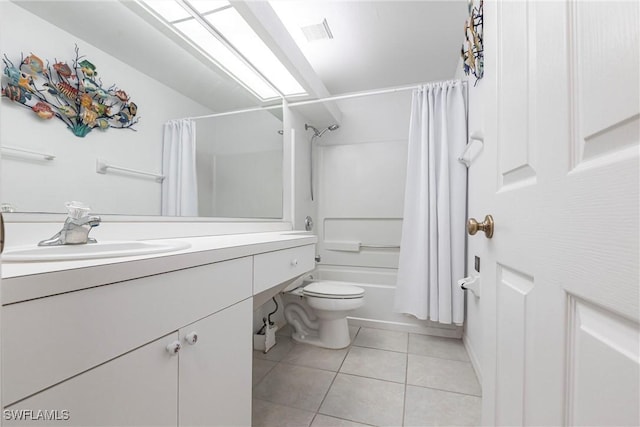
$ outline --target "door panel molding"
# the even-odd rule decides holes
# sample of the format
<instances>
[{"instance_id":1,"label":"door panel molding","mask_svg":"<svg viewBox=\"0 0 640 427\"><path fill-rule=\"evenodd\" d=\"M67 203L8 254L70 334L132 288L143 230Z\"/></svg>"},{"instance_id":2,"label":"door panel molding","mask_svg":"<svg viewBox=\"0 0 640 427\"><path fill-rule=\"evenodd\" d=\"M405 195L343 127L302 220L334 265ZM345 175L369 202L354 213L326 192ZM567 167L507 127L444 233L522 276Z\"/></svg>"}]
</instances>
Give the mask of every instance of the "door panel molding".
<instances>
[{"instance_id":1,"label":"door panel molding","mask_svg":"<svg viewBox=\"0 0 640 427\"><path fill-rule=\"evenodd\" d=\"M638 323L622 317L603 307L593 304L573 295L569 295L568 301L569 323L569 336L567 342L567 359L568 372L566 393L567 411L566 425L626 425L627 420L640 418L638 403L640 396L638 380L640 373L640 331Z\"/></svg>"},{"instance_id":2,"label":"door panel molding","mask_svg":"<svg viewBox=\"0 0 640 427\"><path fill-rule=\"evenodd\" d=\"M527 349L530 345L530 327L531 294L535 284L534 279L531 275L510 267L498 263L496 272L497 284L497 314L498 318L497 339L498 355L497 362L500 367L497 378L497 405L496 424L501 425L520 426L525 424L526 416L525 394Z\"/></svg>"},{"instance_id":3,"label":"door panel molding","mask_svg":"<svg viewBox=\"0 0 640 427\"><path fill-rule=\"evenodd\" d=\"M568 1L569 65L569 91L571 109L572 155L571 170L584 161L607 155L628 147L638 145L638 127L640 123L640 84L638 78L640 67L636 55L629 55L628 52L639 52L640 42L637 29L638 3L629 1L593 2ZM594 31L595 28L607 28L607 31Z\"/></svg>"},{"instance_id":4,"label":"door panel molding","mask_svg":"<svg viewBox=\"0 0 640 427\"><path fill-rule=\"evenodd\" d=\"M535 10L531 2L505 2L497 5L498 15L507 14L509 19L499 19L498 32L499 54L498 53L499 80L501 89L498 99L498 137L499 189L507 190L512 187L519 188L523 185L533 185L536 181L535 152L531 142L536 140L536 110L535 106L536 80L535 59L536 53L535 32L529 30L535 27ZM524 93L519 97L514 97L513 93ZM508 34L507 38L502 34Z\"/></svg>"}]
</instances>

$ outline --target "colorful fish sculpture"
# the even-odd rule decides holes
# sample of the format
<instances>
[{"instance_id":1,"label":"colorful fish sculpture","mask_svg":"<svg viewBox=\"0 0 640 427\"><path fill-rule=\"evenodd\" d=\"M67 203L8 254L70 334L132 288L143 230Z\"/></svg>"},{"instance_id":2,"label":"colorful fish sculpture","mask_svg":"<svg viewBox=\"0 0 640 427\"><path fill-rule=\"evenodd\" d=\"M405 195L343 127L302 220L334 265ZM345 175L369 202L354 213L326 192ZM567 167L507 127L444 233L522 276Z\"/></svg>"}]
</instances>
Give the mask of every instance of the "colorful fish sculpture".
<instances>
[{"instance_id":1,"label":"colorful fish sculpture","mask_svg":"<svg viewBox=\"0 0 640 427\"><path fill-rule=\"evenodd\" d=\"M57 74L63 77L68 79L69 78L75 77L71 68L65 63L61 62L58 62L52 65Z\"/></svg>"},{"instance_id":2,"label":"colorful fish sculpture","mask_svg":"<svg viewBox=\"0 0 640 427\"><path fill-rule=\"evenodd\" d=\"M9 78L11 84L18 85L20 77L21 77L23 73L13 66L6 65L4 70L4 74Z\"/></svg>"},{"instance_id":3,"label":"colorful fish sculpture","mask_svg":"<svg viewBox=\"0 0 640 427\"><path fill-rule=\"evenodd\" d=\"M46 72L43 61L38 57L32 53L24 59L23 64L28 66L31 76L35 79L37 79L36 75L41 73Z\"/></svg>"},{"instance_id":4,"label":"colorful fish sculpture","mask_svg":"<svg viewBox=\"0 0 640 427\"><path fill-rule=\"evenodd\" d=\"M45 119L49 119L53 118L55 114L51 108L47 103L40 101L35 104L32 108L33 111L41 118Z\"/></svg>"},{"instance_id":5,"label":"colorful fish sculpture","mask_svg":"<svg viewBox=\"0 0 640 427\"><path fill-rule=\"evenodd\" d=\"M81 70L85 76L91 77L92 76L97 75L96 67L91 62L87 60L83 60L78 64L81 68Z\"/></svg>"},{"instance_id":6,"label":"colorful fish sculpture","mask_svg":"<svg viewBox=\"0 0 640 427\"><path fill-rule=\"evenodd\" d=\"M66 106L62 106L58 107L58 111L67 117L75 117L77 114L76 110L70 106L64 105Z\"/></svg>"},{"instance_id":7,"label":"colorful fish sculpture","mask_svg":"<svg viewBox=\"0 0 640 427\"><path fill-rule=\"evenodd\" d=\"M18 102L24 104L27 100L31 99L31 94L30 94L20 87L12 84L8 84L7 86L2 89L2 95L6 97L12 101Z\"/></svg>"}]
</instances>

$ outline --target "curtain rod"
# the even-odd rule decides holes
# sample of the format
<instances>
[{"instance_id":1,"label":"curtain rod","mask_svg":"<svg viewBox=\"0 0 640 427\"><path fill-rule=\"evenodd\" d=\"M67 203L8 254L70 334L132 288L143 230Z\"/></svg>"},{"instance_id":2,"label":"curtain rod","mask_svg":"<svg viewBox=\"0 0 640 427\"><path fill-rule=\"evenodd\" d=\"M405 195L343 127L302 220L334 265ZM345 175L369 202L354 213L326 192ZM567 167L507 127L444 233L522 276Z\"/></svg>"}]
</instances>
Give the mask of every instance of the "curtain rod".
<instances>
[{"instance_id":1,"label":"curtain rod","mask_svg":"<svg viewBox=\"0 0 640 427\"><path fill-rule=\"evenodd\" d=\"M361 97L375 95L398 92L417 89L429 83L416 84L418 85L392 87L381 89L349 93L312 100L302 101L288 104L289 107L308 105L316 103L346 99L357 97ZM466 85L468 81L460 79L462 85ZM432 83L439 83L437 82L429 82Z\"/></svg>"},{"instance_id":2,"label":"curtain rod","mask_svg":"<svg viewBox=\"0 0 640 427\"><path fill-rule=\"evenodd\" d=\"M237 114L242 113L260 111L274 109L278 109L282 108L282 104L277 104L279 105L275 105L263 107L254 107L246 109L236 110L226 112L218 113L214 113L206 115L190 117L186 117L181 120L195 120L207 118L221 117L224 116Z\"/></svg>"},{"instance_id":3,"label":"curtain rod","mask_svg":"<svg viewBox=\"0 0 640 427\"><path fill-rule=\"evenodd\" d=\"M361 97L388 93L399 92L407 90L411 90L419 88L422 85L411 85L413 86L400 87L367 91L347 93L345 94L327 97L313 100L303 101L292 103L289 104L289 107L307 105L324 102L331 101L346 99L357 97Z\"/></svg>"},{"instance_id":4,"label":"curtain rod","mask_svg":"<svg viewBox=\"0 0 640 427\"><path fill-rule=\"evenodd\" d=\"M306 101L302 101L286 104L290 107L300 106L352 98L398 92L417 89L429 83L416 84L418 85L392 87L389 88L349 93ZM194 120L226 116L241 113L251 112L282 108L283 104L264 107L257 107L220 113L215 113L207 115L183 118L187 120ZM462 85L467 85L469 81L460 79Z\"/></svg>"}]
</instances>

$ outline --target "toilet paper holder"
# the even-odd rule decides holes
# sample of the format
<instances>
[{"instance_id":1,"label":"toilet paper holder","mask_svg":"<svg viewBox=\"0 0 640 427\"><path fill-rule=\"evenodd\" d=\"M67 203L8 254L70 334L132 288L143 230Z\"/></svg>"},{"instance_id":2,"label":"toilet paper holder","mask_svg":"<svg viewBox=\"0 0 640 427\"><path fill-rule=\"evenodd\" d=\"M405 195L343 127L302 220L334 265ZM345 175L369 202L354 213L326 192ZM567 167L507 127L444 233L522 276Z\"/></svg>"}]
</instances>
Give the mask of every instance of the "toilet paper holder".
<instances>
[{"instance_id":1,"label":"toilet paper holder","mask_svg":"<svg viewBox=\"0 0 640 427\"><path fill-rule=\"evenodd\" d=\"M471 291L476 298L480 298L480 275L474 275L466 277L461 279L457 282L461 289Z\"/></svg>"}]
</instances>

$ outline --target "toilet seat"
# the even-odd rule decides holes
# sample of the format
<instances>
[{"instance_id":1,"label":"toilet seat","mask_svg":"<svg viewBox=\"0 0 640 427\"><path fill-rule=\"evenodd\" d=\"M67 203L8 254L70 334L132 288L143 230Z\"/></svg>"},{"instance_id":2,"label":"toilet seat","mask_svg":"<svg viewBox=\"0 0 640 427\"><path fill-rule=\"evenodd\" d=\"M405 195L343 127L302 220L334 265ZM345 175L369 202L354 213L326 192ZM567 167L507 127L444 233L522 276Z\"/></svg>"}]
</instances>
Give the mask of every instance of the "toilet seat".
<instances>
[{"instance_id":1,"label":"toilet seat","mask_svg":"<svg viewBox=\"0 0 640 427\"><path fill-rule=\"evenodd\" d=\"M309 297L332 299L353 299L362 298L364 294L364 290L356 286L329 281L319 281L311 283L303 288L303 295Z\"/></svg>"}]
</instances>

